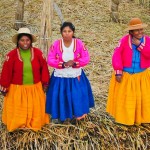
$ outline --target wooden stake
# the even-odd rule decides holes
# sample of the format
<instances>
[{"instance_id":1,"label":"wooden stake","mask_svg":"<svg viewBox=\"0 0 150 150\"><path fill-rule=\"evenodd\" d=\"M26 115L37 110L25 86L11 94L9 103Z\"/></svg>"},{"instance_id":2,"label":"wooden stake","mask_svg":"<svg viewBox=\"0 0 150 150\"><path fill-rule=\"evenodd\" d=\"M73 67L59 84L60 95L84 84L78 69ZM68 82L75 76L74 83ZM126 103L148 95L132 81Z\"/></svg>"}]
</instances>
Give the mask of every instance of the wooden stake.
<instances>
[{"instance_id":1,"label":"wooden stake","mask_svg":"<svg viewBox=\"0 0 150 150\"><path fill-rule=\"evenodd\" d=\"M49 47L50 47L52 40L52 26L53 10L53 0L44 0L43 3L43 10L41 16L41 30L39 42L39 46L41 50L42 50L45 55L47 55Z\"/></svg>"},{"instance_id":2,"label":"wooden stake","mask_svg":"<svg viewBox=\"0 0 150 150\"><path fill-rule=\"evenodd\" d=\"M15 20L14 29L17 30L25 25L24 21L23 23L24 11L24 3L26 3L22 0L18 0L18 3L15 16Z\"/></svg>"}]
</instances>

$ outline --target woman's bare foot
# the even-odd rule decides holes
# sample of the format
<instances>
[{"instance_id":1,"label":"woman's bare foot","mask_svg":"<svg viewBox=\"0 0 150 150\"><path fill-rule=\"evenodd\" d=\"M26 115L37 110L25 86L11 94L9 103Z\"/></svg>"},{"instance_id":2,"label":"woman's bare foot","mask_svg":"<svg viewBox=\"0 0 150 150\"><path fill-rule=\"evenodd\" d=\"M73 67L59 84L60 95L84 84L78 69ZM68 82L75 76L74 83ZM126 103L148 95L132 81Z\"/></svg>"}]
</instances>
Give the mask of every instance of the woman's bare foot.
<instances>
[{"instance_id":1,"label":"woman's bare foot","mask_svg":"<svg viewBox=\"0 0 150 150\"><path fill-rule=\"evenodd\" d=\"M19 129L30 129L24 125L23 124L20 128L19 126Z\"/></svg>"},{"instance_id":2,"label":"woman's bare foot","mask_svg":"<svg viewBox=\"0 0 150 150\"><path fill-rule=\"evenodd\" d=\"M86 114L82 115L81 117L77 117L77 120L85 119L84 118L88 115Z\"/></svg>"}]
</instances>

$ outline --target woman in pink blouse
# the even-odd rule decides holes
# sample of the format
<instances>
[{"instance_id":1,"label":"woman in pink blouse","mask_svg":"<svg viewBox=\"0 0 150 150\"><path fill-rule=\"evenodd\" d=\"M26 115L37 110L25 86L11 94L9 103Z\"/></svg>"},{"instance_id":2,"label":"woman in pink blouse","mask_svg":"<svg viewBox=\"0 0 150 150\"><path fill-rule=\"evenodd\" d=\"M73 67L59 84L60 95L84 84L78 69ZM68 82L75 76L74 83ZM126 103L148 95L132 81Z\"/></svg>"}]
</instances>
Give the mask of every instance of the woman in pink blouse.
<instances>
[{"instance_id":1,"label":"woman in pink blouse","mask_svg":"<svg viewBox=\"0 0 150 150\"><path fill-rule=\"evenodd\" d=\"M90 84L82 68L88 64L90 59L88 51L84 44L80 39L74 38L75 27L74 26L71 22L64 22L61 27L60 30L62 37L62 39L57 40L51 45L48 56L48 65L54 68L54 71L51 77L51 80L47 94L46 108L46 112L50 114L51 114L52 119L58 119L63 122L67 120L67 121L72 119L75 118L80 119L84 118L86 114L90 112L89 108L94 107L94 100Z\"/></svg>"}]
</instances>

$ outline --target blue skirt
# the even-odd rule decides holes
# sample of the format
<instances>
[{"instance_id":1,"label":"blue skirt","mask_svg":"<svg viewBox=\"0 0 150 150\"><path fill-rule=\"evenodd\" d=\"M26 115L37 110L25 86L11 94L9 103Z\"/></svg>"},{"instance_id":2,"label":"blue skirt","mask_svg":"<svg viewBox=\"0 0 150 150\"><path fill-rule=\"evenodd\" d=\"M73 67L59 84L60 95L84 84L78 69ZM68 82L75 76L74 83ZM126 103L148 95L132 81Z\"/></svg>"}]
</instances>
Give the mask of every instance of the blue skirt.
<instances>
[{"instance_id":1,"label":"blue skirt","mask_svg":"<svg viewBox=\"0 0 150 150\"><path fill-rule=\"evenodd\" d=\"M89 81L86 76L83 70L82 69L82 73L79 80L76 76L76 78L67 78L55 77L53 72L51 77L50 82L49 88L47 92L46 105L46 113L52 114L51 115L52 119L59 119L62 121L66 120L68 118L72 119L74 117L80 117L85 114L89 113L90 112L89 108L94 107L94 100L91 88Z\"/></svg>"}]
</instances>

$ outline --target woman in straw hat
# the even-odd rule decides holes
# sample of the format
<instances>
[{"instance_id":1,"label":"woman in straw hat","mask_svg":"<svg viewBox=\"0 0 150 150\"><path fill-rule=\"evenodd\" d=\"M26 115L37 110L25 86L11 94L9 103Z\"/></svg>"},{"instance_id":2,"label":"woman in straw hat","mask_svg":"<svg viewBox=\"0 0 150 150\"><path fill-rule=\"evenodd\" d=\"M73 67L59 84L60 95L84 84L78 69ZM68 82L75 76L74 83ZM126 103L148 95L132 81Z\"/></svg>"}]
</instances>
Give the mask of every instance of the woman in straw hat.
<instances>
[{"instance_id":1,"label":"woman in straw hat","mask_svg":"<svg viewBox=\"0 0 150 150\"><path fill-rule=\"evenodd\" d=\"M142 22L139 18L134 18L130 20L128 27L125 31L129 31L129 34L125 35L120 41L118 46L115 48L114 53L112 59L112 64L115 71L114 72L111 79L110 84L108 99L107 106L107 112L114 117L116 122L122 124L129 125L145 123L150 123L150 70L148 69L150 66L150 37L145 35L144 34L144 28L148 26Z\"/></svg>"},{"instance_id":2,"label":"woman in straw hat","mask_svg":"<svg viewBox=\"0 0 150 150\"><path fill-rule=\"evenodd\" d=\"M82 71L82 67L86 66L89 62L89 54L87 49L84 45L84 44L80 39L74 38L75 27L74 26L71 22L64 22L61 27L60 30L62 37L62 39L57 40L54 42L50 48L48 56L48 63L51 67L55 68L53 73L51 77L51 80L47 94L46 107L46 112L52 115L52 119L59 119L63 122L68 124L72 118L74 121L82 119L86 116L86 114L90 112L90 107L94 107L94 100L90 84L83 70Z\"/></svg>"},{"instance_id":3,"label":"woman in straw hat","mask_svg":"<svg viewBox=\"0 0 150 150\"><path fill-rule=\"evenodd\" d=\"M44 124L49 123L49 119L47 114L45 114L45 100L46 100L45 96L44 91L47 87L49 80L49 73L46 61L42 53L38 48L32 47L32 42L36 42L36 37L32 34L28 28L20 28L17 34L13 36L12 41L18 46L7 54L5 62L4 62L0 79L0 87L1 93L5 96L4 99L2 118L3 123L7 126L8 131L12 131L18 128L25 128L32 129L35 131L40 130Z\"/></svg>"}]
</instances>

